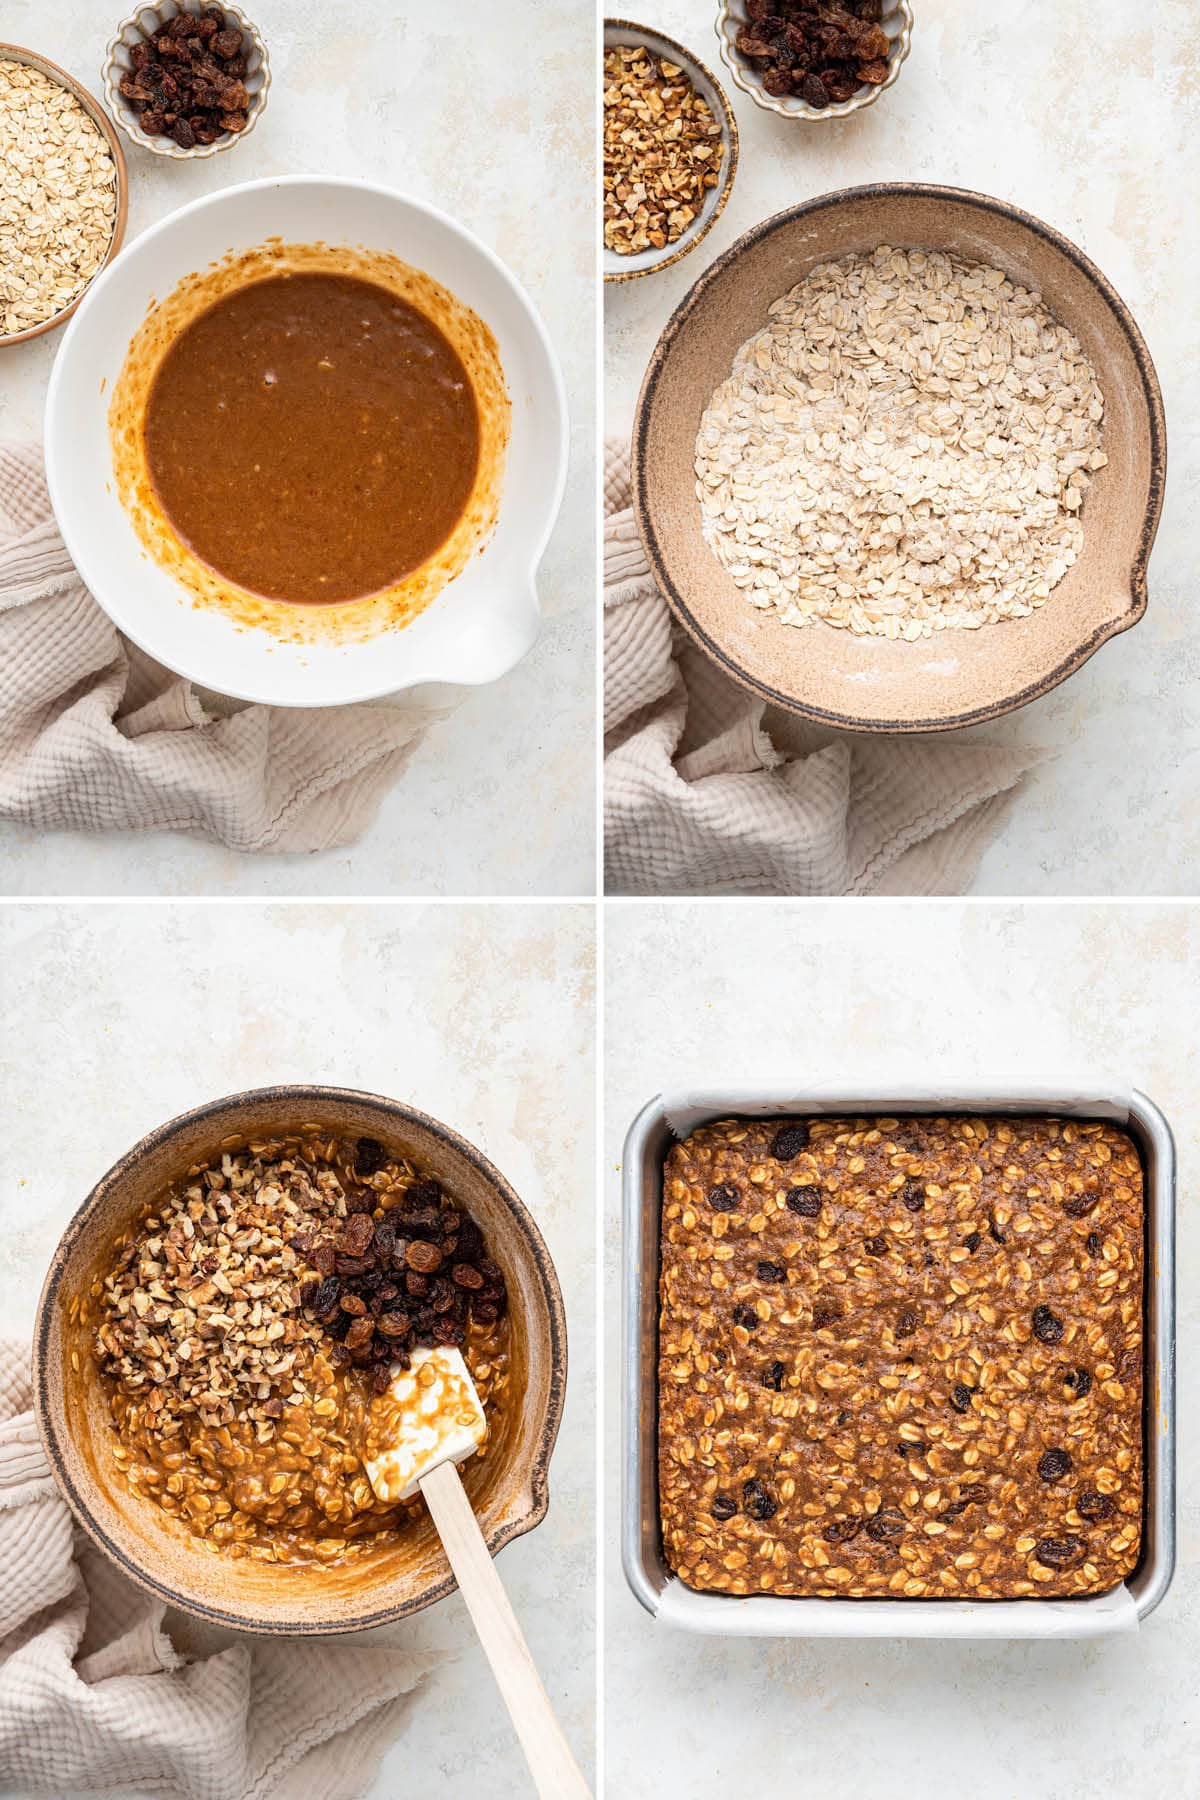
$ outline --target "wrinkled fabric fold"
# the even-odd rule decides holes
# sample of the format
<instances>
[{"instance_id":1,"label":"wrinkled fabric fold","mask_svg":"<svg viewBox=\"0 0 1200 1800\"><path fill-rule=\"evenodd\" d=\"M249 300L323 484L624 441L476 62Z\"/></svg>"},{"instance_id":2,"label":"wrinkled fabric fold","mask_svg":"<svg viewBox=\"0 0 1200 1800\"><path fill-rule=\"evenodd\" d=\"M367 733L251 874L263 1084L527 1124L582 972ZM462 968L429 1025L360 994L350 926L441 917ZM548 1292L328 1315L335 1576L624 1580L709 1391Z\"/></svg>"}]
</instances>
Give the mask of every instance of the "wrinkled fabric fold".
<instances>
[{"instance_id":1,"label":"wrinkled fabric fold","mask_svg":"<svg viewBox=\"0 0 1200 1800\"><path fill-rule=\"evenodd\" d=\"M605 819L607 891L619 894L931 895L963 892L1027 772L1044 758L1039 749L991 745L958 736L886 737L831 733L776 714L707 659L674 623L646 562L632 513L628 447L615 441L606 447L604 499Z\"/></svg>"},{"instance_id":2,"label":"wrinkled fabric fold","mask_svg":"<svg viewBox=\"0 0 1200 1800\"><path fill-rule=\"evenodd\" d=\"M368 1789L383 1751L402 1730L409 1697L436 1660L378 1646L259 1638L197 1626L138 1589L78 1532L50 1472L34 1422L27 1347L0 1340L0 1787L36 1793L143 1791L161 1800L356 1800Z\"/></svg>"},{"instance_id":3,"label":"wrinkled fabric fold","mask_svg":"<svg viewBox=\"0 0 1200 1800\"><path fill-rule=\"evenodd\" d=\"M54 525L38 448L0 445L0 816L40 830L189 832L236 850L280 853L323 850L351 843L361 834L431 723L453 710L445 690L436 705L409 694L388 702L312 709L241 705L206 695L124 639L84 586Z\"/></svg>"}]
</instances>

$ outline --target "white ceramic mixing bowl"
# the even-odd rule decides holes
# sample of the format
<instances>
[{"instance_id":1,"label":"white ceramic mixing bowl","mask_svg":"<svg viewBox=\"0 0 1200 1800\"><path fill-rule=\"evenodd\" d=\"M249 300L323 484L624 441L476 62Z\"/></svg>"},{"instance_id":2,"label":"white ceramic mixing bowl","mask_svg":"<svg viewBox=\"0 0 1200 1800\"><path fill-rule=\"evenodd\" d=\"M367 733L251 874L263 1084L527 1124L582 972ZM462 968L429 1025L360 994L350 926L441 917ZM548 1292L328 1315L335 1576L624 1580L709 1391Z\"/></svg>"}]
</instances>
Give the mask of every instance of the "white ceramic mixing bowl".
<instances>
[{"instance_id":1,"label":"white ceramic mixing bowl","mask_svg":"<svg viewBox=\"0 0 1200 1800\"><path fill-rule=\"evenodd\" d=\"M119 629L159 661L207 688L240 699L295 706L321 706L372 699L427 681L477 685L500 678L526 654L538 633L535 576L561 502L567 462L566 398L555 354L531 303L502 263L464 227L422 202L357 180L301 175L236 185L185 206L129 244L95 282L66 331L53 369L47 398L45 452L50 497L65 543L85 582ZM347 243L394 254L432 277L478 314L495 335L512 405L511 430L496 529L458 575L413 622L358 642L287 643L237 623L216 607L196 605L172 576L148 557L117 495L108 430L108 404L132 337L151 304L162 299L185 277L221 257L260 245L270 237L298 243Z\"/></svg>"}]
</instances>

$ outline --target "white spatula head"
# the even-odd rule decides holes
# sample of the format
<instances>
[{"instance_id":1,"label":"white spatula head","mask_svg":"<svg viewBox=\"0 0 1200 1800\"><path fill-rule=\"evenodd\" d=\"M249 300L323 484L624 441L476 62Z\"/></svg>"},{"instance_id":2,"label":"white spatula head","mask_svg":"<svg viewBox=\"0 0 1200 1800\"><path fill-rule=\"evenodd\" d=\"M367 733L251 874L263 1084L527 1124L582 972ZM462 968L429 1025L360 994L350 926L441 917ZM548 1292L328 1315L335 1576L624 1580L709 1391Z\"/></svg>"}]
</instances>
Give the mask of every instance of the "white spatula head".
<instances>
[{"instance_id":1,"label":"white spatula head","mask_svg":"<svg viewBox=\"0 0 1200 1800\"><path fill-rule=\"evenodd\" d=\"M363 1463L376 1498L389 1505L415 1496L422 1476L446 1461L462 1462L480 1447L488 1434L485 1416L465 1361L457 1348L439 1347L413 1350L409 1369L397 1369L388 1388L370 1402L367 1437L374 1454Z\"/></svg>"}]
</instances>

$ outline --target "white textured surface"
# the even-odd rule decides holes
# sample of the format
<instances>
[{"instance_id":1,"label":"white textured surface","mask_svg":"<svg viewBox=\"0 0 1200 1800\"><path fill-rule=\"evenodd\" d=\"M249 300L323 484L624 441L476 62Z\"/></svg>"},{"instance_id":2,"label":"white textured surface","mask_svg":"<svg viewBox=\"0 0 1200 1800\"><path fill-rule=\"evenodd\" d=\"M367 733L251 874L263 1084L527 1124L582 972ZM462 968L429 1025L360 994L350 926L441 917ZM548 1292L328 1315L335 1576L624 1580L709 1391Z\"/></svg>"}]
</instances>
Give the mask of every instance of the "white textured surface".
<instances>
[{"instance_id":1,"label":"white textured surface","mask_svg":"<svg viewBox=\"0 0 1200 1800\"><path fill-rule=\"evenodd\" d=\"M1200 1352L1200 1259L1192 1228L1200 1134L1195 1111L1194 1023L1200 1007L1200 921L1188 907L861 902L856 904L743 904L609 905L606 927L606 1125L608 1271L606 1420L607 1772L609 1791L624 1800L658 1797L664 1764L672 1771L668 1793L692 1800L761 1800L797 1789L819 1800L894 1800L907 1792L983 1800L1093 1800L1100 1794L1174 1800L1200 1792L1200 1721L1196 1720L1195 1669L1200 1657L1200 1456L1189 1377ZM625 1588L618 1559L619 1172L623 1135L636 1110L657 1092L725 1081L920 1082L979 1078L1031 1083L1057 1075L1118 1079L1148 1092L1173 1124L1179 1157L1178 1326L1180 1380L1179 1564L1172 1592L1138 1635L1081 1643L786 1642L706 1639L656 1626ZM649 1722L658 1754L646 1757Z\"/></svg>"},{"instance_id":2,"label":"white textured surface","mask_svg":"<svg viewBox=\"0 0 1200 1800\"><path fill-rule=\"evenodd\" d=\"M363 9L343 0L256 0L248 12L268 42L274 76L267 111L247 142L194 164L155 157L123 140L130 176L129 237L192 197L256 177L309 170L369 177L430 201L462 220L507 262L543 316L564 367L572 423L572 462L567 498L540 576L543 634L529 658L499 684L470 693L454 717L432 730L358 845L316 857L250 858L176 835L121 837L48 836L0 825L1 889L16 894L581 894L594 884L594 241L584 195L593 158L592 67L578 7L558 0L511 0L501 9L473 5L467 17L426 0L389 0ZM43 52L97 93L105 46L123 8L79 0L8 0L0 30L6 39ZM0 435L40 436L44 389L59 334L52 332L29 344L0 349Z\"/></svg>"},{"instance_id":3,"label":"white textured surface","mask_svg":"<svg viewBox=\"0 0 1200 1800\"><path fill-rule=\"evenodd\" d=\"M833 189L876 180L918 179L973 188L1008 199L1050 222L1079 244L1112 281L1138 319L1155 360L1166 402L1171 469L1165 509L1150 569L1148 614L1134 630L1113 640L1056 693L991 726L971 728L986 741L1037 744L1057 753L1031 780L981 864L974 892L997 894L1186 894L1195 890L1200 834L1195 794L1200 775L1200 617L1194 603L1196 562L1193 520L1200 492L1200 446L1193 424L1200 405L1200 313L1188 296L1200 274L1193 196L1200 173L1200 16L1192 0L1094 1L1085 8L1023 0L998 8L952 0L917 0L913 50L893 90L847 121L806 125L766 114L727 81L713 29L717 0L661 0L653 21L709 63L732 99L742 139L739 167L728 207L703 244L668 272L606 289L606 430L628 431L640 382L661 327L705 266L755 223L790 205Z\"/></svg>"},{"instance_id":4,"label":"white textured surface","mask_svg":"<svg viewBox=\"0 0 1200 1800\"><path fill-rule=\"evenodd\" d=\"M191 1105L250 1085L311 1080L356 1086L404 1098L459 1129L497 1164L532 1210L556 1263L568 1314L571 1367L565 1418L551 1469L551 1508L544 1525L506 1549L497 1562L572 1746L590 1765L594 1671L592 1632L594 1416L592 1142L593 940L591 907L10 906L0 909L0 1104L7 1122L0 1166L0 1319L5 1334L28 1334L43 1275L66 1222L96 1180L143 1132ZM440 1800L472 1790L499 1796L527 1791L522 1757L460 1599L454 1596L414 1620L373 1635L445 1656L416 1699L409 1726L370 1792L371 1800Z\"/></svg>"}]
</instances>

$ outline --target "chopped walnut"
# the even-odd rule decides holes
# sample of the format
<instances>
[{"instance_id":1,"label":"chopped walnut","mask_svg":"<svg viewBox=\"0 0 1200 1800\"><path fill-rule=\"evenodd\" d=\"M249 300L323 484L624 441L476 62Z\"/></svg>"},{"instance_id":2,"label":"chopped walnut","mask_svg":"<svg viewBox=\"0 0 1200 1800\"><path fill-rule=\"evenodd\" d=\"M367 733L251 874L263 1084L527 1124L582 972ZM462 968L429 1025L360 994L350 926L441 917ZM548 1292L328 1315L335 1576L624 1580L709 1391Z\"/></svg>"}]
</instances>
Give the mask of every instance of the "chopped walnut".
<instances>
[{"instance_id":1,"label":"chopped walnut","mask_svg":"<svg viewBox=\"0 0 1200 1800\"><path fill-rule=\"evenodd\" d=\"M604 240L606 247L624 256L677 241L699 217L707 191L717 186L723 151L720 125L683 70L639 45L610 47L605 53L604 124Z\"/></svg>"}]
</instances>

